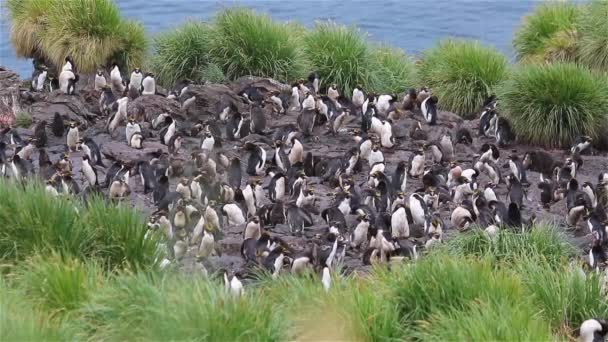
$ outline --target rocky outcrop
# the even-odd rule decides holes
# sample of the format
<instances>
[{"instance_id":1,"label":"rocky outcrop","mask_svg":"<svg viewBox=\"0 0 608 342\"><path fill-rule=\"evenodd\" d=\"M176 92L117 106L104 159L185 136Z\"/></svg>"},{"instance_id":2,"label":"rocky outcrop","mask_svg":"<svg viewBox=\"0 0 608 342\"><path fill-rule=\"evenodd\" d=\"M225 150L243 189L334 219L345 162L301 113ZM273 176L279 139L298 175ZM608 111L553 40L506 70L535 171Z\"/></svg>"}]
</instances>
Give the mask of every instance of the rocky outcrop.
<instances>
[{"instance_id":1,"label":"rocky outcrop","mask_svg":"<svg viewBox=\"0 0 608 342\"><path fill-rule=\"evenodd\" d=\"M184 103L195 96L194 104L187 106L187 115L196 119L201 119L205 116L214 116L221 112L224 108L231 106L235 107L240 113L248 112L248 107L242 98L228 86L219 84L210 84L206 85L192 85L188 86L188 90L180 97L180 101Z\"/></svg>"},{"instance_id":2,"label":"rocky outcrop","mask_svg":"<svg viewBox=\"0 0 608 342\"><path fill-rule=\"evenodd\" d=\"M133 164L151 154L157 153L159 150L164 153L168 153L167 146L154 142L144 142L144 149L136 149L126 145L125 141L110 141L102 144L101 149L101 153L105 156L110 159L119 161L123 163L128 163Z\"/></svg>"},{"instance_id":3,"label":"rocky outcrop","mask_svg":"<svg viewBox=\"0 0 608 342\"><path fill-rule=\"evenodd\" d=\"M151 121L157 116L162 113L167 113L173 116L181 114L180 105L176 100L157 95L148 95L144 96L141 96L133 100L129 101L127 108L127 115L132 116L141 117L142 113L144 115L147 121Z\"/></svg>"},{"instance_id":4,"label":"rocky outcrop","mask_svg":"<svg viewBox=\"0 0 608 342\"><path fill-rule=\"evenodd\" d=\"M37 122L43 120L51 122L56 112L60 114L65 121L74 121L83 129L88 126L88 121L93 120L98 116L90 112L82 100L80 96L68 95L63 94L58 91L55 91L49 94L47 98L43 101L34 103L30 108L30 113L34 121Z\"/></svg>"},{"instance_id":5,"label":"rocky outcrop","mask_svg":"<svg viewBox=\"0 0 608 342\"><path fill-rule=\"evenodd\" d=\"M19 88L21 84L21 80L17 74L7 69L0 65L0 94L10 88Z\"/></svg>"},{"instance_id":6,"label":"rocky outcrop","mask_svg":"<svg viewBox=\"0 0 608 342\"><path fill-rule=\"evenodd\" d=\"M246 89L252 87L260 89L262 93L266 93L276 91L290 91L291 87L288 85L275 80L270 78L266 78L251 76L245 76L238 79L231 84L231 87L236 94L240 93Z\"/></svg>"}]
</instances>

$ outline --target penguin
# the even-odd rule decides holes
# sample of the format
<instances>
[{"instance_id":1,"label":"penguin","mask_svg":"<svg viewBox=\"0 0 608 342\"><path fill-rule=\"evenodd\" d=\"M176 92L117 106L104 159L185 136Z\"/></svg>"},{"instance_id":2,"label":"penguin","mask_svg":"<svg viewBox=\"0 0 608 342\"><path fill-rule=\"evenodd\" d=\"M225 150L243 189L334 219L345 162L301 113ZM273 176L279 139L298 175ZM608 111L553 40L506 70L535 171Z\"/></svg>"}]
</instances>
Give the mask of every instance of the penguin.
<instances>
[{"instance_id":1,"label":"penguin","mask_svg":"<svg viewBox=\"0 0 608 342\"><path fill-rule=\"evenodd\" d=\"M453 210L451 214L450 219L452 226L460 230L467 230L470 225L475 221L476 217L472 210L467 207L463 205L458 206Z\"/></svg>"},{"instance_id":2,"label":"penguin","mask_svg":"<svg viewBox=\"0 0 608 342\"><path fill-rule=\"evenodd\" d=\"M420 225L424 225L426 221L426 217L430 215L428 206L422 195L418 193L413 193L409 198L409 208L411 213L412 219L414 224Z\"/></svg>"},{"instance_id":3,"label":"penguin","mask_svg":"<svg viewBox=\"0 0 608 342\"><path fill-rule=\"evenodd\" d=\"M500 157L500 151L496 145L492 144L482 144L481 147L479 159L480 162L492 161L494 163L498 163L498 161Z\"/></svg>"},{"instance_id":4,"label":"penguin","mask_svg":"<svg viewBox=\"0 0 608 342\"><path fill-rule=\"evenodd\" d=\"M360 86L356 86L353 90L352 97L352 102L356 109L362 109L363 104L366 99L362 89Z\"/></svg>"},{"instance_id":5,"label":"penguin","mask_svg":"<svg viewBox=\"0 0 608 342\"><path fill-rule=\"evenodd\" d=\"M303 112L305 110L309 110L313 111L316 110L316 101L315 97L311 94L308 94L304 99L301 104Z\"/></svg>"},{"instance_id":6,"label":"penguin","mask_svg":"<svg viewBox=\"0 0 608 342\"><path fill-rule=\"evenodd\" d=\"M605 340L606 335L608 332L608 322L604 319L589 319L582 322L581 326L577 329L580 337L579 340L582 342L600 342Z\"/></svg>"},{"instance_id":7,"label":"penguin","mask_svg":"<svg viewBox=\"0 0 608 342\"><path fill-rule=\"evenodd\" d=\"M97 165L102 167L106 167L103 163L100 149L93 139L89 137L85 137L80 141L79 145L86 155L93 161L93 165Z\"/></svg>"},{"instance_id":8,"label":"penguin","mask_svg":"<svg viewBox=\"0 0 608 342\"><path fill-rule=\"evenodd\" d=\"M291 164L287 155L284 151L282 147L284 143L280 140L278 140L274 142L275 152L273 158L273 164L283 172L288 172L286 171L290 168Z\"/></svg>"},{"instance_id":9,"label":"penguin","mask_svg":"<svg viewBox=\"0 0 608 342\"><path fill-rule=\"evenodd\" d=\"M73 95L75 92L75 85L79 79L79 75L74 73L71 69L69 70L64 70L60 73L59 78L59 86L62 93L69 95Z\"/></svg>"},{"instance_id":10,"label":"penguin","mask_svg":"<svg viewBox=\"0 0 608 342\"><path fill-rule=\"evenodd\" d=\"M525 169L541 173L547 175L552 173L554 169L557 164L553 158L549 153L542 151L529 151L524 154L522 163Z\"/></svg>"},{"instance_id":11,"label":"penguin","mask_svg":"<svg viewBox=\"0 0 608 342\"><path fill-rule=\"evenodd\" d=\"M160 135L161 143L164 145L168 145L168 144L172 137L176 134L177 128L177 121L170 117L166 120L170 122L169 125L160 131Z\"/></svg>"},{"instance_id":12,"label":"penguin","mask_svg":"<svg viewBox=\"0 0 608 342\"><path fill-rule=\"evenodd\" d=\"M259 134L263 134L266 129L266 117L260 105L256 103L251 110L250 129L251 133Z\"/></svg>"},{"instance_id":13,"label":"penguin","mask_svg":"<svg viewBox=\"0 0 608 342\"><path fill-rule=\"evenodd\" d=\"M290 110L295 111L300 111L302 107L301 108L300 93L297 84L292 85L292 90L290 100Z\"/></svg>"},{"instance_id":14,"label":"penguin","mask_svg":"<svg viewBox=\"0 0 608 342\"><path fill-rule=\"evenodd\" d=\"M85 177L85 178L91 187L95 187L99 185L99 181L97 173L97 171L93 165L91 165L91 162L89 156L85 154L82 158L82 172Z\"/></svg>"},{"instance_id":15,"label":"penguin","mask_svg":"<svg viewBox=\"0 0 608 342\"><path fill-rule=\"evenodd\" d=\"M110 184L109 195L110 199L116 200L120 200L125 198L129 196L130 194L130 188L128 184L122 179L116 179Z\"/></svg>"},{"instance_id":16,"label":"penguin","mask_svg":"<svg viewBox=\"0 0 608 342\"><path fill-rule=\"evenodd\" d=\"M471 133L468 129L463 127L463 128L458 129L456 133L456 137L455 142L461 144L470 145L473 143L473 139Z\"/></svg>"},{"instance_id":17,"label":"penguin","mask_svg":"<svg viewBox=\"0 0 608 342\"><path fill-rule=\"evenodd\" d=\"M507 212L507 217L504 223L506 227L521 229L523 228L522 223L522 219L518 204L514 202L511 202L508 207Z\"/></svg>"},{"instance_id":18,"label":"penguin","mask_svg":"<svg viewBox=\"0 0 608 342\"><path fill-rule=\"evenodd\" d=\"M123 97L118 99L113 106L116 110L113 115L108 118L106 125L108 132L112 135L118 126L123 122L127 120L127 109L129 98L127 97Z\"/></svg>"},{"instance_id":19,"label":"penguin","mask_svg":"<svg viewBox=\"0 0 608 342\"><path fill-rule=\"evenodd\" d=\"M491 124L491 120L497 115L494 109L492 108L488 108L486 107L481 113L479 123L478 133L480 137L483 136L488 136L488 132L490 132Z\"/></svg>"},{"instance_id":20,"label":"penguin","mask_svg":"<svg viewBox=\"0 0 608 342\"><path fill-rule=\"evenodd\" d=\"M287 191L287 179L285 175L280 172L276 172L271 175L271 179L268 188L268 197L273 203L278 201L282 201L286 195Z\"/></svg>"},{"instance_id":21,"label":"penguin","mask_svg":"<svg viewBox=\"0 0 608 342\"><path fill-rule=\"evenodd\" d=\"M368 162L370 167L378 163L383 163L384 161L384 157L379 145L378 144L374 144L371 151L370 152L368 158Z\"/></svg>"},{"instance_id":22,"label":"penguin","mask_svg":"<svg viewBox=\"0 0 608 342\"><path fill-rule=\"evenodd\" d=\"M416 105L416 101L417 95L415 88L411 88L406 91L406 92L404 97L402 101L402 109L409 111L412 111Z\"/></svg>"},{"instance_id":23,"label":"penguin","mask_svg":"<svg viewBox=\"0 0 608 342\"><path fill-rule=\"evenodd\" d=\"M420 106L422 114L426 122L430 125L436 125L437 121L437 107L436 107L438 100L436 96L430 96L423 100Z\"/></svg>"},{"instance_id":24,"label":"penguin","mask_svg":"<svg viewBox=\"0 0 608 342\"><path fill-rule=\"evenodd\" d=\"M430 150L431 154L432 158L433 156L432 162L435 163L439 163L443 164L449 160L447 155L443 150L440 144L436 142L431 142L424 145L424 148Z\"/></svg>"},{"instance_id":25,"label":"penguin","mask_svg":"<svg viewBox=\"0 0 608 342\"><path fill-rule=\"evenodd\" d=\"M376 108L379 114L384 115L386 115L391 107L394 106L393 103L398 100L396 95L379 95L377 99Z\"/></svg>"},{"instance_id":26,"label":"penguin","mask_svg":"<svg viewBox=\"0 0 608 342\"><path fill-rule=\"evenodd\" d=\"M245 227L243 235L243 240L252 239L259 240L262 234L262 229L259 217L257 216L253 216L248 222Z\"/></svg>"},{"instance_id":27,"label":"penguin","mask_svg":"<svg viewBox=\"0 0 608 342\"><path fill-rule=\"evenodd\" d=\"M145 139L141 132L135 132L131 135L131 139L128 145L136 149L143 149L143 143ZM171 148L169 148L171 153L175 153L171 151Z\"/></svg>"},{"instance_id":28,"label":"penguin","mask_svg":"<svg viewBox=\"0 0 608 342\"><path fill-rule=\"evenodd\" d=\"M412 128L409 133L410 138L413 140L419 140L426 141L428 138L428 133L424 130L423 130L420 122L418 121Z\"/></svg>"},{"instance_id":29,"label":"penguin","mask_svg":"<svg viewBox=\"0 0 608 342\"><path fill-rule=\"evenodd\" d=\"M71 122L69 126L69 127L67 135L67 145L70 151L76 151L77 147L80 140L78 127L77 127L75 122Z\"/></svg>"},{"instance_id":30,"label":"penguin","mask_svg":"<svg viewBox=\"0 0 608 342\"><path fill-rule=\"evenodd\" d=\"M12 177L13 178L20 181L25 179L27 177L28 171L27 165L23 159L21 158L19 154L15 154L10 160L10 164L9 164Z\"/></svg>"},{"instance_id":31,"label":"penguin","mask_svg":"<svg viewBox=\"0 0 608 342\"><path fill-rule=\"evenodd\" d=\"M340 96L339 92L337 88L336 84L332 84L327 90L327 96L335 102L337 101Z\"/></svg>"},{"instance_id":32,"label":"penguin","mask_svg":"<svg viewBox=\"0 0 608 342\"><path fill-rule=\"evenodd\" d=\"M42 65L40 69L41 70L35 70L32 76L31 86L31 90L39 92L43 91L45 82L48 74L48 69L46 66Z\"/></svg>"},{"instance_id":33,"label":"penguin","mask_svg":"<svg viewBox=\"0 0 608 342\"><path fill-rule=\"evenodd\" d=\"M128 145L131 146L131 138L134 133L140 133L142 132L140 124L136 122L135 121L133 117L130 117L127 123L125 128L126 140Z\"/></svg>"},{"instance_id":34,"label":"penguin","mask_svg":"<svg viewBox=\"0 0 608 342\"><path fill-rule=\"evenodd\" d=\"M266 156L267 154L264 148L248 142L245 145L244 149L250 153L248 160L247 169L246 171L249 175L254 176L259 175L263 175L266 163Z\"/></svg>"},{"instance_id":35,"label":"penguin","mask_svg":"<svg viewBox=\"0 0 608 342\"><path fill-rule=\"evenodd\" d=\"M179 154L183 142L183 138L181 134L177 133L172 136L167 145L169 150L169 153L174 154Z\"/></svg>"},{"instance_id":36,"label":"penguin","mask_svg":"<svg viewBox=\"0 0 608 342\"><path fill-rule=\"evenodd\" d=\"M21 148L17 148L15 151L15 154L19 155L22 160L31 160L32 155L35 150L36 150L35 139L31 138L28 138L27 141L28 141L27 145Z\"/></svg>"},{"instance_id":37,"label":"penguin","mask_svg":"<svg viewBox=\"0 0 608 342\"><path fill-rule=\"evenodd\" d=\"M417 178L421 176L424 172L425 166L425 157L424 150L420 149L421 150L416 151L414 155L411 157L409 162L410 168L408 172L411 177Z\"/></svg>"},{"instance_id":38,"label":"penguin","mask_svg":"<svg viewBox=\"0 0 608 342\"><path fill-rule=\"evenodd\" d=\"M55 112L53 120L51 126L51 130L54 136L58 137L62 137L65 132L65 124L63 119L61 115L57 112Z\"/></svg>"},{"instance_id":39,"label":"penguin","mask_svg":"<svg viewBox=\"0 0 608 342\"><path fill-rule=\"evenodd\" d=\"M508 182L508 191L507 196L508 202L517 204L518 208L522 207L523 203L523 199L525 195L522 185L519 179L514 174L510 174L507 178Z\"/></svg>"},{"instance_id":40,"label":"penguin","mask_svg":"<svg viewBox=\"0 0 608 342\"><path fill-rule=\"evenodd\" d=\"M597 205L597 198L594 186L589 182L584 182L582 188L581 187L582 192L586 195L586 200L587 198L588 202L587 206L590 208L595 209Z\"/></svg>"},{"instance_id":41,"label":"penguin","mask_svg":"<svg viewBox=\"0 0 608 342\"><path fill-rule=\"evenodd\" d=\"M448 161L451 161L454 157L454 151L451 134L448 133L443 135L439 142L439 146L440 146L442 151L445 156L444 158Z\"/></svg>"},{"instance_id":42,"label":"penguin","mask_svg":"<svg viewBox=\"0 0 608 342\"><path fill-rule=\"evenodd\" d=\"M392 148L394 145L395 139L394 141L392 125L392 120L388 119L382 122L382 128L380 136L381 137L380 142L381 142L381 146L387 148Z\"/></svg>"},{"instance_id":43,"label":"penguin","mask_svg":"<svg viewBox=\"0 0 608 342\"><path fill-rule=\"evenodd\" d=\"M605 209L608 209L608 173L600 173L598 176L598 182L596 187L596 191L597 205L600 206Z\"/></svg>"},{"instance_id":44,"label":"penguin","mask_svg":"<svg viewBox=\"0 0 608 342\"><path fill-rule=\"evenodd\" d=\"M123 93L125 89L120 71L118 64L114 62L111 69L110 76L110 81L113 89L117 92L122 94Z\"/></svg>"},{"instance_id":45,"label":"penguin","mask_svg":"<svg viewBox=\"0 0 608 342\"><path fill-rule=\"evenodd\" d=\"M44 119L36 125L34 130L35 144L36 147L39 148L46 146L48 140L46 132L46 127L47 123Z\"/></svg>"},{"instance_id":46,"label":"penguin","mask_svg":"<svg viewBox=\"0 0 608 342\"><path fill-rule=\"evenodd\" d=\"M233 203L226 203L222 208L222 214L227 217L227 225L238 225L245 224L245 218L241 209L237 204Z\"/></svg>"},{"instance_id":47,"label":"penguin","mask_svg":"<svg viewBox=\"0 0 608 342\"><path fill-rule=\"evenodd\" d=\"M135 68L132 72L129 81L129 90L133 89L137 91L138 95L141 90L142 86L143 75L140 69L139 68Z\"/></svg>"},{"instance_id":48,"label":"penguin","mask_svg":"<svg viewBox=\"0 0 608 342\"><path fill-rule=\"evenodd\" d=\"M355 228L352 233L351 240L350 238L352 248L360 248L366 240L367 238L370 226L370 218L367 214L357 215L357 224Z\"/></svg>"},{"instance_id":49,"label":"penguin","mask_svg":"<svg viewBox=\"0 0 608 342\"><path fill-rule=\"evenodd\" d=\"M101 90L101 95L99 100L99 104L102 114L110 115L117 102L117 99L113 92L111 87L106 85Z\"/></svg>"},{"instance_id":50,"label":"penguin","mask_svg":"<svg viewBox=\"0 0 608 342\"><path fill-rule=\"evenodd\" d=\"M407 217L406 209L404 205L398 205L394 211L391 216L391 236L396 239L403 238L408 238L410 235L410 230Z\"/></svg>"},{"instance_id":51,"label":"penguin","mask_svg":"<svg viewBox=\"0 0 608 342\"><path fill-rule=\"evenodd\" d=\"M319 94L319 77L317 73L315 72L311 72L308 76L308 80L307 87L313 91L315 96Z\"/></svg>"},{"instance_id":52,"label":"penguin","mask_svg":"<svg viewBox=\"0 0 608 342\"><path fill-rule=\"evenodd\" d=\"M575 151L578 147L579 154L580 152L581 154L591 146L592 141L593 141L591 137L582 135L583 136L577 136L573 145L571 148L571 153L575 153Z\"/></svg>"},{"instance_id":53,"label":"penguin","mask_svg":"<svg viewBox=\"0 0 608 342\"><path fill-rule=\"evenodd\" d=\"M405 193L406 189L407 181L407 170L405 161L400 161L397 166L391 178L391 186L394 191L399 191Z\"/></svg>"},{"instance_id":54,"label":"penguin","mask_svg":"<svg viewBox=\"0 0 608 342\"><path fill-rule=\"evenodd\" d=\"M106 77L105 76L103 70L98 70L96 73L94 83L94 89L97 91L99 91L105 88L107 85Z\"/></svg>"},{"instance_id":55,"label":"penguin","mask_svg":"<svg viewBox=\"0 0 608 342\"><path fill-rule=\"evenodd\" d=\"M526 170L522 162L516 154L512 154L512 155L508 157L508 162L505 166L509 168L512 174L517 178L519 182L523 184L527 184L528 183L526 175Z\"/></svg>"},{"instance_id":56,"label":"penguin","mask_svg":"<svg viewBox=\"0 0 608 342\"><path fill-rule=\"evenodd\" d=\"M495 130L495 134L496 142L499 147L509 146L515 137L512 131L511 125L509 121L502 117L498 117L496 126Z\"/></svg>"},{"instance_id":57,"label":"penguin","mask_svg":"<svg viewBox=\"0 0 608 342\"><path fill-rule=\"evenodd\" d=\"M301 133L305 136L312 136L317 114L314 110L302 110L298 116L297 121L298 127Z\"/></svg>"},{"instance_id":58,"label":"penguin","mask_svg":"<svg viewBox=\"0 0 608 342\"><path fill-rule=\"evenodd\" d=\"M567 213L566 220L567 224L571 227L575 227L580 219L582 218L588 208L586 208L586 203L583 193L579 192L578 183L575 179L571 179L568 183L567 187L566 198L566 203Z\"/></svg>"},{"instance_id":59,"label":"penguin","mask_svg":"<svg viewBox=\"0 0 608 342\"><path fill-rule=\"evenodd\" d=\"M548 179L542 179L537 185L537 186L541 191L540 195L540 199L542 204L545 209L549 209L554 200L554 194L555 190L552 182Z\"/></svg>"},{"instance_id":60,"label":"penguin","mask_svg":"<svg viewBox=\"0 0 608 342\"><path fill-rule=\"evenodd\" d=\"M289 140L291 143L291 147L288 154L288 160L290 165L293 165L298 163L302 163L304 160L304 148L300 140L295 136L294 136Z\"/></svg>"}]
</instances>

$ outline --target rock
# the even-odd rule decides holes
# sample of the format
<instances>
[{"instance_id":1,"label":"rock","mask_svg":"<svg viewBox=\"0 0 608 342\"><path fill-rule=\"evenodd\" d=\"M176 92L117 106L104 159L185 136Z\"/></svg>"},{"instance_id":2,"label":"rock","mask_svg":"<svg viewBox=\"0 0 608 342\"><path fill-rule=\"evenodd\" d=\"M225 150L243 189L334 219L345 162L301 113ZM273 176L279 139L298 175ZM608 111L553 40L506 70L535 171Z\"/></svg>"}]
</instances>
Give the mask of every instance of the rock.
<instances>
[{"instance_id":1,"label":"rock","mask_svg":"<svg viewBox=\"0 0 608 342\"><path fill-rule=\"evenodd\" d=\"M249 113L248 106L240 96L227 86L219 84L208 84L206 85L192 85L188 86L188 90L181 96L181 102L194 96L196 97L195 103L188 108L188 115L197 118L201 118L201 116L214 116L221 112L226 106L234 105L240 113Z\"/></svg>"},{"instance_id":2,"label":"rock","mask_svg":"<svg viewBox=\"0 0 608 342\"><path fill-rule=\"evenodd\" d=\"M22 82L18 75L2 66L0 66L0 92L9 88L19 88Z\"/></svg>"},{"instance_id":3,"label":"rock","mask_svg":"<svg viewBox=\"0 0 608 342\"><path fill-rule=\"evenodd\" d=\"M88 125L87 121L97 118L97 116L89 111L82 100L80 96L68 95L63 94L59 91L53 91L44 101L34 103L30 108L30 113L35 123L44 120L50 123L53 119L55 112L57 112L62 116L65 121L75 121L84 130Z\"/></svg>"},{"instance_id":4,"label":"rock","mask_svg":"<svg viewBox=\"0 0 608 342\"><path fill-rule=\"evenodd\" d=\"M245 90L246 88L251 87L259 88L264 93L275 91L290 91L291 87L288 85L275 80L270 78L266 78L251 76L245 76L238 79L231 84L231 88L233 89L236 94L238 94Z\"/></svg>"},{"instance_id":5,"label":"rock","mask_svg":"<svg viewBox=\"0 0 608 342\"><path fill-rule=\"evenodd\" d=\"M93 86L88 86L78 90L78 94L81 98L82 101L86 107L88 111L97 115L101 115L101 112L99 104L99 100L101 95L101 91L96 91Z\"/></svg>"},{"instance_id":6,"label":"rock","mask_svg":"<svg viewBox=\"0 0 608 342\"><path fill-rule=\"evenodd\" d=\"M147 121L151 121L157 116L162 113L167 113L173 116L181 114L180 106L178 102L172 99L168 99L165 97L157 95L148 95L144 96L141 96L136 99L128 102L127 113L130 116L136 116L143 112L145 115Z\"/></svg>"},{"instance_id":7,"label":"rock","mask_svg":"<svg viewBox=\"0 0 608 342\"><path fill-rule=\"evenodd\" d=\"M101 153L108 158L119 161L123 163L134 163L150 154L155 153L160 150L164 153L168 153L168 149L167 146L154 142L144 142L144 148L140 150L132 148L126 145L126 142L110 141L105 143L101 147Z\"/></svg>"}]
</instances>

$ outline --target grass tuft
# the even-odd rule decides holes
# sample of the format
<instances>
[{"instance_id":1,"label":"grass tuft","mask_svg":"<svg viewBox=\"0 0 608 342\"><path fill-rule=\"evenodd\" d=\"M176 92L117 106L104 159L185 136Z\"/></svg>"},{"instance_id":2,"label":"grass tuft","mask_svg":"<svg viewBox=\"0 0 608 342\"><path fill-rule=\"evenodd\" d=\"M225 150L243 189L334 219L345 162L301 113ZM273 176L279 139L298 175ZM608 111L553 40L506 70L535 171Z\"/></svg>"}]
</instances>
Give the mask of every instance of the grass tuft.
<instances>
[{"instance_id":1,"label":"grass tuft","mask_svg":"<svg viewBox=\"0 0 608 342\"><path fill-rule=\"evenodd\" d=\"M486 98L493 93L495 88L506 76L507 61L505 57L493 48L485 47L474 41L463 41L447 40L441 42L435 47L424 52L422 59L418 66L418 74L422 85L430 87L439 100L438 104L440 108L456 113L466 118L471 118L483 103Z\"/></svg>"},{"instance_id":2,"label":"grass tuft","mask_svg":"<svg viewBox=\"0 0 608 342\"><path fill-rule=\"evenodd\" d=\"M178 80L185 79L190 79L196 82L203 82L201 75L207 66L209 61L209 42L211 34L211 29L210 25L204 23L189 21L173 30L162 33L155 37L153 45L154 52L150 64L151 68L155 74L155 79L161 84L167 87L173 86Z\"/></svg>"},{"instance_id":3,"label":"grass tuft","mask_svg":"<svg viewBox=\"0 0 608 342\"><path fill-rule=\"evenodd\" d=\"M580 43L580 62L592 68L608 72L608 2L600 0L593 0L584 7L582 18L586 18L580 22L582 36Z\"/></svg>"},{"instance_id":4,"label":"grass tuft","mask_svg":"<svg viewBox=\"0 0 608 342\"><path fill-rule=\"evenodd\" d=\"M318 72L321 82L325 85L336 84L342 94L350 96L354 87L359 86L373 85L372 65L372 53L366 39L357 28L341 26L333 23L322 23L316 25L314 30L306 35L305 40L306 55L310 60L314 69Z\"/></svg>"},{"instance_id":5,"label":"grass tuft","mask_svg":"<svg viewBox=\"0 0 608 342\"><path fill-rule=\"evenodd\" d=\"M15 124L19 127L25 128L29 128L32 124L33 120L31 116L28 112L22 111L16 115L15 122Z\"/></svg>"},{"instance_id":6,"label":"grass tuft","mask_svg":"<svg viewBox=\"0 0 608 342\"><path fill-rule=\"evenodd\" d=\"M81 306L89 300L90 296L103 282L102 270L96 264L86 264L79 260L69 257L64 258L54 253L49 257L37 255L27 260L24 266L19 270L16 282L21 290L42 309L53 317L73 312L81 308Z\"/></svg>"},{"instance_id":7,"label":"grass tuft","mask_svg":"<svg viewBox=\"0 0 608 342\"><path fill-rule=\"evenodd\" d=\"M70 1L60 1L48 9L48 26L42 44L45 53L54 65L61 67L66 56L72 56L79 72L90 73L95 72L101 65L105 65L114 52L122 48L120 39L122 26L118 7L110 0L74 0Z\"/></svg>"},{"instance_id":8,"label":"grass tuft","mask_svg":"<svg viewBox=\"0 0 608 342\"><path fill-rule=\"evenodd\" d=\"M396 94L403 93L405 90L415 86L415 66L413 60L400 49L394 49L388 46L384 46L378 48L373 51L372 56L375 65L373 67L375 83L372 90L377 93L384 94Z\"/></svg>"},{"instance_id":9,"label":"grass tuft","mask_svg":"<svg viewBox=\"0 0 608 342\"><path fill-rule=\"evenodd\" d=\"M513 45L515 49L518 60L526 62L563 61L572 61L572 57L576 55L571 52L573 46L571 41L566 40L569 35L571 39L577 35L570 34L576 31L577 21L580 15L580 8L575 4L564 2L551 2L539 5L534 12L524 17L522 24L515 34L513 41ZM548 50L553 51L547 54Z\"/></svg>"},{"instance_id":10,"label":"grass tuft","mask_svg":"<svg viewBox=\"0 0 608 342\"><path fill-rule=\"evenodd\" d=\"M512 76L502 84L498 93L501 103L501 107L510 119L516 135L520 141L547 147L562 147L569 146L578 135L585 134L597 139L602 132L608 110L608 82L604 76L595 74L584 67L569 63L556 63L539 65L524 65L515 70Z\"/></svg>"},{"instance_id":11,"label":"grass tuft","mask_svg":"<svg viewBox=\"0 0 608 342\"><path fill-rule=\"evenodd\" d=\"M27 58L39 58L44 57L42 50L42 43L48 24L48 14L49 8L51 8L60 2L59 0L6 0L6 7L8 10L8 15L11 20L10 31L10 39L17 56Z\"/></svg>"},{"instance_id":12,"label":"grass tuft","mask_svg":"<svg viewBox=\"0 0 608 342\"><path fill-rule=\"evenodd\" d=\"M119 40L120 47L106 62L114 61L121 67L121 70L132 70L136 68L142 68L148 47L148 42L145 33L144 27L141 23L133 21L123 21L121 24Z\"/></svg>"},{"instance_id":13,"label":"grass tuft","mask_svg":"<svg viewBox=\"0 0 608 342\"><path fill-rule=\"evenodd\" d=\"M306 60L300 47L301 43L298 35L294 34L294 29L289 25L282 23L274 22L268 15L258 14L251 10L241 8L225 9L218 13L214 19L213 33L210 37L210 52L212 61L219 66L228 78L235 79L239 77L248 75L269 77L283 81L287 81L304 77L307 71Z\"/></svg>"}]
</instances>

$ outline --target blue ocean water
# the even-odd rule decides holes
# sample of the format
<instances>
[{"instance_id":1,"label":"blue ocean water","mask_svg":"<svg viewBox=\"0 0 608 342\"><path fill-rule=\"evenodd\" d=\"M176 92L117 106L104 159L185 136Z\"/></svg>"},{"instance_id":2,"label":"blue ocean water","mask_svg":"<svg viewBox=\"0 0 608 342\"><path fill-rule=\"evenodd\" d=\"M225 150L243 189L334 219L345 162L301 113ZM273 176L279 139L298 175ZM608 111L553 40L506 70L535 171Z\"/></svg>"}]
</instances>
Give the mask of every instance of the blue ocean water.
<instances>
[{"instance_id":1,"label":"blue ocean water","mask_svg":"<svg viewBox=\"0 0 608 342\"><path fill-rule=\"evenodd\" d=\"M388 1L343 1L311 0L294 1L288 0L250 0L228 1L190 0L115 0L124 16L140 21L144 24L147 33L151 36L159 32L176 26L188 19L210 19L218 9L234 6L244 6L268 13L277 20L297 21L311 28L316 21L331 20L342 24L355 25L369 34L371 40L385 43L402 48L408 53L416 55L445 37L455 37L480 40L482 43L492 45L507 55L512 56L511 40L514 31L525 14L533 9L539 2L528 0L480 0ZM16 71L23 76L31 74L31 63L27 60L16 58L9 39L10 23L3 12L0 28L0 64ZM0 0L0 4L4 5L4 0ZM3 6L0 11L5 11Z\"/></svg>"}]
</instances>

